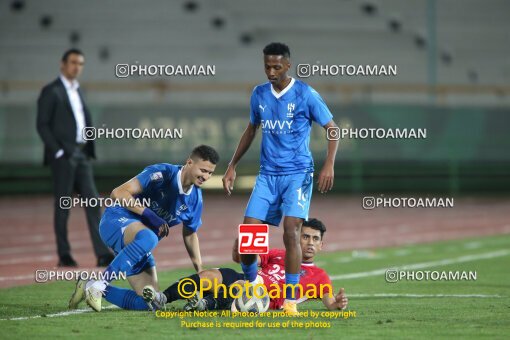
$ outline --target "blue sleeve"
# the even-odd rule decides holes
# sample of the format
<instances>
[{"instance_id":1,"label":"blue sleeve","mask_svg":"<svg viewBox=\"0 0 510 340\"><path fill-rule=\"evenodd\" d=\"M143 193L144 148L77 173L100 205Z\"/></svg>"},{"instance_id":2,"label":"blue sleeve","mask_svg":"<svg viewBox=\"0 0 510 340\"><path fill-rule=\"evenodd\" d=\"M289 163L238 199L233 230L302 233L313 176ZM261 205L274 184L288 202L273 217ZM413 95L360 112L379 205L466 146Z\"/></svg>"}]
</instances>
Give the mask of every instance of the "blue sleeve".
<instances>
[{"instance_id":1,"label":"blue sleeve","mask_svg":"<svg viewBox=\"0 0 510 340\"><path fill-rule=\"evenodd\" d=\"M256 126L260 125L261 120L258 108L256 97L256 88L255 88L252 93L250 101L250 120L251 124Z\"/></svg>"},{"instance_id":2,"label":"blue sleeve","mask_svg":"<svg viewBox=\"0 0 510 340\"><path fill-rule=\"evenodd\" d=\"M200 196L199 202L198 202L193 214L190 219L186 220L188 221L183 221L183 225L194 232L195 232L199 229L202 224L202 218L201 220L202 212L202 199Z\"/></svg>"},{"instance_id":3,"label":"blue sleeve","mask_svg":"<svg viewBox=\"0 0 510 340\"><path fill-rule=\"evenodd\" d=\"M309 89L310 92L307 103L312 120L316 122L322 126L326 125L328 122L332 120L333 116L325 103L317 91L312 88Z\"/></svg>"},{"instance_id":4,"label":"blue sleeve","mask_svg":"<svg viewBox=\"0 0 510 340\"><path fill-rule=\"evenodd\" d=\"M160 186L163 184L169 170L161 164L155 164L147 167L140 173L136 177L140 183L142 187L144 192L148 190L148 189L152 189Z\"/></svg>"}]
</instances>

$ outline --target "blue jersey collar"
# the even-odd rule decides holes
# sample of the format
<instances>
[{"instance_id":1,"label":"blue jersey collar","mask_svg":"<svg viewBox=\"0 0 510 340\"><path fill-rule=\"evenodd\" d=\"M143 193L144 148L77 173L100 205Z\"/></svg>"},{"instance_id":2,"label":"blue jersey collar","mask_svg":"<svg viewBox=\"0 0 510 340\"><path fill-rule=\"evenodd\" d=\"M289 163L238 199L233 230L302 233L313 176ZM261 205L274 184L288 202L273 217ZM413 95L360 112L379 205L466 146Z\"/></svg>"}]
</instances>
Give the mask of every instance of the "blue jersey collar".
<instances>
[{"instance_id":1,"label":"blue jersey collar","mask_svg":"<svg viewBox=\"0 0 510 340\"><path fill-rule=\"evenodd\" d=\"M270 84L271 88L271 91L274 96L278 99L281 97L291 89L295 82L295 79L293 78L292 77L290 82L281 92L277 93L274 89L272 84Z\"/></svg>"},{"instance_id":2,"label":"blue jersey collar","mask_svg":"<svg viewBox=\"0 0 510 340\"><path fill-rule=\"evenodd\" d=\"M187 192L184 192L183 190L181 178L182 174L182 168L180 168L177 175L177 180L179 192L179 194L184 195L190 195L193 189L194 185L192 184Z\"/></svg>"}]
</instances>

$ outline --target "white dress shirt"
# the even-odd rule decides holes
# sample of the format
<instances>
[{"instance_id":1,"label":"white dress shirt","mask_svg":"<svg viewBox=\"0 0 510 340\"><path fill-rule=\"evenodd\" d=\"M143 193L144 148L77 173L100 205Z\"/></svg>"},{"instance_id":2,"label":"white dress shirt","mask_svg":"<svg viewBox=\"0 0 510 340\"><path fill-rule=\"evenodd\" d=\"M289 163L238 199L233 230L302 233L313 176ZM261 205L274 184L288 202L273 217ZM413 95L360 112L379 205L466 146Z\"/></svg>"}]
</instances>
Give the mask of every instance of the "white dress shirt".
<instances>
[{"instance_id":1,"label":"white dress shirt","mask_svg":"<svg viewBox=\"0 0 510 340\"><path fill-rule=\"evenodd\" d=\"M72 109L76 122L76 142L80 144L87 142L83 138L82 132L86 125L85 119L85 115L82 102L78 92L79 84L77 80L74 80L71 82L62 75L60 77L66 89L67 93Z\"/></svg>"},{"instance_id":2,"label":"white dress shirt","mask_svg":"<svg viewBox=\"0 0 510 340\"><path fill-rule=\"evenodd\" d=\"M80 144L87 143L83 138L82 132L85 126L86 126L85 115L82 102L78 92L79 84L77 80L70 81L62 75L59 76L64 85L66 89L67 95L70 102L73 113L75 118L76 124L76 142ZM64 154L62 149L56 153L55 158L59 158Z\"/></svg>"}]
</instances>

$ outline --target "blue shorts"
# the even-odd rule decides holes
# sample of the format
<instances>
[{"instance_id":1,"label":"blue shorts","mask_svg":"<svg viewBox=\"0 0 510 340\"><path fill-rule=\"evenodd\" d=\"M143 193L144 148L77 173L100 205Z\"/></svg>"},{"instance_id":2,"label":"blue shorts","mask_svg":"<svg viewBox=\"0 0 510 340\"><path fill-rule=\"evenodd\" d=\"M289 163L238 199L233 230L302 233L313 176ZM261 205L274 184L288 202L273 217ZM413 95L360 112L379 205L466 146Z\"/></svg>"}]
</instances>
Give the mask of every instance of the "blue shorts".
<instances>
[{"instance_id":1,"label":"blue shorts","mask_svg":"<svg viewBox=\"0 0 510 340\"><path fill-rule=\"evenodd\" d=\"M124 247L123 233L128 225L134 222L141 222L140 216L120 207L109 207L106 208L99 225L99 231L101 238L105 244L113 250L116 256ZM132 267L130 271L126 272L126 276L130 276L138 274L144 270L155 266L155 260L151 252L149 252L137 263Z\"/></svg>"},{"instance_id":2,"label":"blue shorts","mask_svg":"<svg viewBox=\"0 0 510 340\"><path fill-rule=\"evenodd\" d=\"M313 186L313 173L300 173L289 175L271 175L259 174L245 212L245 216L258 219L272 225L278 226L281 220L282 216L288 216L301 218L307 220L308 216Z\"/></svg>"}]
</instances>

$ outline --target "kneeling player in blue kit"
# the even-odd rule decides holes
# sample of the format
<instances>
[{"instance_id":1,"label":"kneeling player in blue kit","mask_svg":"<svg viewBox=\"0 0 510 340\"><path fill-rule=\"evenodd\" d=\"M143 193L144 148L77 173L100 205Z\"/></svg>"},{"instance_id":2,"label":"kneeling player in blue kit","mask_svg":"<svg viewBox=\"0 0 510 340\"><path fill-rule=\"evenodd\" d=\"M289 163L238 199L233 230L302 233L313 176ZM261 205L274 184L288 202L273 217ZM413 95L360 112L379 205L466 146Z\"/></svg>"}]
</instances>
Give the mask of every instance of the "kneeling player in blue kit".
<instances>
[{"instance_id":1,"label":"kneeling player in blue kit","mask_svg":"<svg viewBox=\"0 0 510 340\"><path fill-rule=\"evenodd\" d=\"M99 312L101 308L101 300L103 295L107 301L124 309L139 310L146 310L150 308L141 296L143 287L147 285L157 286L157 277L154 258L151 252L162 238L168 236L169 228L182 223L183 240L191 260L197 272L202 271L202 264L197 231L201 225L202 203L201 185L210 178L219 160L218 152L208 146L202 145L194 148L184 166L165 163L156 164L146 167L140 174L113 190L110 197L131 203L106 208L99 226L101 238L106 245L113 249L116 256L103 274L104 280L78 280L75 290L69 302L69 309L75 309L81 301L85 300L90 307ZM119 276L121 272L125 273L133 290L111 286L110 282ZM150 200L150 207L145 207L140 204L141 200Z\"/></svg>"}]
</instances>

